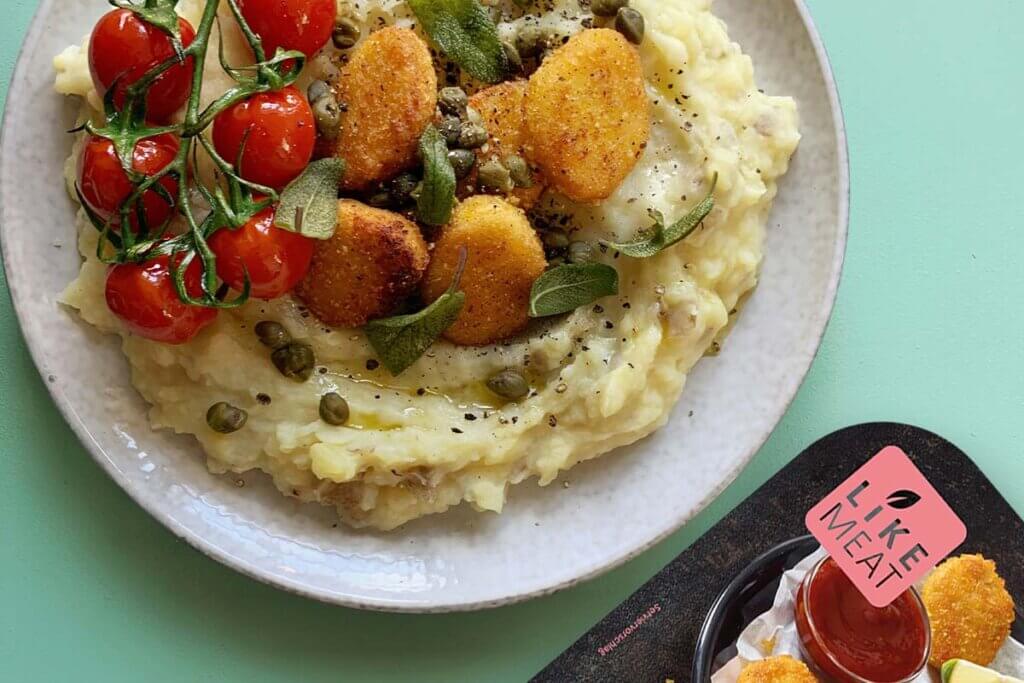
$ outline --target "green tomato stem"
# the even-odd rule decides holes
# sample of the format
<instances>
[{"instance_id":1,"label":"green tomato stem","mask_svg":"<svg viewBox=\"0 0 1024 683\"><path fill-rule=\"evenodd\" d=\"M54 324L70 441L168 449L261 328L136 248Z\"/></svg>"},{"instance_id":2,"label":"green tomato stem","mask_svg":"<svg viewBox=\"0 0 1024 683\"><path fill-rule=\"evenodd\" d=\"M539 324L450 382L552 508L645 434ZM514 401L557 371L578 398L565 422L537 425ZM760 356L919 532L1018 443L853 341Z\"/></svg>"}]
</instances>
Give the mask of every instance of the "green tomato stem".
<instances>
[{"instance_id":1,"label":"green tomato stem","mask_svg":"<svg viewBox=\"0 0 1024 683\"><path fill-rule=\"evenodd\" d=\"M207 0L194 40L186 49L176 43L177 54L153 67L127 89L124 110L117 111L113 102L113 86L105 99L107 122L102 130L88 123L87 132L110 139L134 188L119 208L120 234L113 231L113 219L102 221L81 201L91 222L100 232L96 257L110 264L140 262L161 255L169 255L178 297L187 304L216 307L234 307L246 302L251 287L247 276L243 292L228 302L217 296L216 257L206 240L220 228L243 226L251 216L278 201L279 195L274 189L243 180L229 163L221 157L203 135L217 115L254 94L276 90L294 83L305 63L306 56L299 52L280 52L268 61L260 38L245 21L236 0L226 0L233 15L255 56L255 77L241 76L241 69L225 69L237 84L201 110L203 78L211 35L218 18L219 0ZM144 119L148 92L159 77L189 59L193 60L192 82L183 124L151 128ZM134 150L140 140L165 133L176 133L182 142L173 161L153 175L138 174L133 167ZM188 231L170 239L164 239L171 218L160 226L148 226L143 202L147 192L155 192L183 217ZM227 183L227 194L219 185L212 191L188 171L197 168L196 138ZM185 285L185 270L197 255L203 263L202 298L191 297ZM211 212L199 223L190 201L193 188L210 203ZM145 21L142 10L160 10L169 0L145 0L143 6L133 5ZM179 182L176 199L159 183L170 175ZM257 201L253 198L258 192L267 198ZM131 3L114 3L132 9ZM114 255L110 256L108 246L113 247ZM131 225L134 212L136 225Z\"/></svg>"}]
</instances>

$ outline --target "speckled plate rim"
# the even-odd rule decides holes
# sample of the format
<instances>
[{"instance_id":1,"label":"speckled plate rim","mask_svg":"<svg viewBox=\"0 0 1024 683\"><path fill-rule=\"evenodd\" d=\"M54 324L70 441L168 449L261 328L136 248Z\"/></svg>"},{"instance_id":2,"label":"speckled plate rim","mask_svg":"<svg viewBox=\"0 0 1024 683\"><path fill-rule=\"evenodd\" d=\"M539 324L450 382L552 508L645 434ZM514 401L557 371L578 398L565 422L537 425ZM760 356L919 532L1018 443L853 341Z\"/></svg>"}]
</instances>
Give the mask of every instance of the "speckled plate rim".
<instances>
[{"instance_id":1,"label":"speckled plate rim","mask_svg":"<svg viewBox=\"0 0 1024 683\"><path fill-rule=\"evenodd\" d=\"M710 491L690 513L675 520L658 533L629 551L610 558L573 578L543 589L508 596L498 600L429 606L398 601L357 599L350 596L309 590L303 583L278 575L270 576L241 557L195 533L177 520L164 514L133 486L94 439L72 405L55 384L49 382L46 361L39 346L24 334L27 307L21 290L8 278L9 292L27 347L48 391L66 422L93 458L130 498L175 535L206 555L252 579L307 598L352 608L391 612L421 613L465 612L513 604L549 595L594 578L624 564L659 543L691 520L721 494L747 466L769 437L792 403L818 353L833 310L843 269L849 224L850 188L848 144L841 102L828 53L804 0L791 0L798 12L811 41L827 90L836 138L838 218L831 273L820 307L811 318L817 334L808 338L805 364L784 389L784 397L770 422L773 426L758 438L717 487ZM7 106L18 100L19 85L30 65L25 55L45 29L44 20L58 0L42 0L35 13L19 53L8 91ZM13 237L5 213L6 177L0 172L0 247L6 273L13 271L5 243ZM6 107L0 135L0 150L8 148L10 128Z\"/></svg>"}]
</instances>

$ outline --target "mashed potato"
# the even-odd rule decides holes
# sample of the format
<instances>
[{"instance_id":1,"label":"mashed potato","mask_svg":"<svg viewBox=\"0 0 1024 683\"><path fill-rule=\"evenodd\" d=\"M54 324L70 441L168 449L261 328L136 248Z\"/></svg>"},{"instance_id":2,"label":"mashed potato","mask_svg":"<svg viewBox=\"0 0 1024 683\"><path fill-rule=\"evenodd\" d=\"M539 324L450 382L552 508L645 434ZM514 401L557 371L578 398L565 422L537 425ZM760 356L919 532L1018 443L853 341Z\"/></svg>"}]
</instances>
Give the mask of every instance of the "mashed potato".
<instances>
[{"instance_id":1,"label":"mashed potato","mask_svg":"<svg viewBox=\"0 0 1024 683\"><path fill-rule=\"evenodd\" d=\"M272 302L255 301L220 315L216 323L188 344L175 348L128 335L103 302L106 267L94 259L96 232L83 217L78 226L84 263L79 278L68 287L63 300L99 329L121 335L136 387L151 405L152 426L197 436L215 473L266 471L285 495L335 506L348 524L388 529L466 501L480 511L502 511L508 486L535 477L545 486L576 464L643 438L665 423L693 365L721 340L739 301L756 286L767 218L777 185L799 140L794 101L759 93L750 60L727 35L725 25L710 13L709 0L632 0L647 21L647 37L640 49L653 114L651 140L638 164L608 200L597 206L575 205L549 191L539 208L572 216L573 239L626 241L650 225L649 207L675 221L705 195L712 173L719 173L715 209L701 229L684 242L649 260L616 259L622 292L497 347L469 348L440 342L398 379L385 373L362 331L327 329L289 297ZM308 383L297 384L279 375L252 330L263 319L276 320L315 349L319 370ZM71 47L55 59L58 91L85 97L86 108L98 106L83 48ZM487 391L484 380L505 368L525 365L535 391L520 403L504 403ZM208 406L225 400L249 412L247 428L228 436L212 433L204 420ZM384 22L410 25L409 11L401 0L368 0L358 3L369 27ZM353 412L348 427L332 427L317 419L320 396L332 390L346 397ZM580 31L578 7L572 0L556 0L547 20L568 32ZM216 64L208 64L203 98L209 100L228 85ZM241 63L245 47L226 29L230 62ZM200 0L184 0L178 10L195 22L201 8ZM501 25L503 34L515 31L515 21Z\"/></svg>"}]
</instances>

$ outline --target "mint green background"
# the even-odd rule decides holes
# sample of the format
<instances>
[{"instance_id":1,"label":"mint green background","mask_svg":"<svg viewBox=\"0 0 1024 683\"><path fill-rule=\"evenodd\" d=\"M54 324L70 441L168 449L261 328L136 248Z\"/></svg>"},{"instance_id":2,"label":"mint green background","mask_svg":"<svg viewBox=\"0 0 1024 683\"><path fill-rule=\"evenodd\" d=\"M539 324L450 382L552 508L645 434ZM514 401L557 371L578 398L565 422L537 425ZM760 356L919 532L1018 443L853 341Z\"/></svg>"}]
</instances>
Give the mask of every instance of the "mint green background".
<instances>
[{"instance_id":1,"label":"mint green background","mask_svg":"<svg viewBox=\"0 0 1024 683\"><path fill-rule=\"evenodd\" d=\"M849 126L853 187L853 213L846 269L833 322L805 386L775 434L739 480L696 521L636 561L598 580L550 598L486 613L444 616L404 616L360 613L296 598L242 577L197 553L142 512L100 471L60 419L30 361L4 289L0 305L0 679L15 681L519 681L528 678L814 439L842 426L869 420L904 420L941 432L971 454L1019 512L1024 512L1024 297L1022 191L1024 140L1024 40L1024 1L949 2L941 0L809 0L832 57ZM2 94L36 0L4 0L0 45Z\"/></svg>"}]
</instances>

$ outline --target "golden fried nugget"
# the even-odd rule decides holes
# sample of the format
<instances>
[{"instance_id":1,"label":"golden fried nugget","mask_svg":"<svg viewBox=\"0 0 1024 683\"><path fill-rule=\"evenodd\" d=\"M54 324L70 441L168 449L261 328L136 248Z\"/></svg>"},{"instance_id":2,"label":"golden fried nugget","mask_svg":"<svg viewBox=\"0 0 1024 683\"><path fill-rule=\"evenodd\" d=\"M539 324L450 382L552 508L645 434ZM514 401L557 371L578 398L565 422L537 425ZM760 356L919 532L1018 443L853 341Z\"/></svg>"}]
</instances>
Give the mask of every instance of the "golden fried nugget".
<instances>
[{"instance_id":1,"label":"golden fried nugget","mask_svg":"<svg viewBox=\"0 0 1024 683\"><path fill-rule=\"evenodd\" d=\"M638 53L620 33L607 29L590 29L578 34L547 58L530 79L526 97L527 153L531 161L539 166L550 185L574 201L596 203L610 196L640 159L649 139L651 124L650 103L645 91L643 71Z\"/></svg>"},{"instance_id":2,"label":"golden fried nugget","mask_svg":"<svg viewBox=\"0 0 1024 683\"><path fill-rule=\"evenodd\" d=\"M339 136L335 142L320 141L321 156L333 155L344 159L348 165L341 186L348 190L361 190L392 177L415 164L419 138L433 119L437 102L437 79L428 47L411 29L388 27L375 32L357 47L344 67L335 89L343 111Z\"/></svg>"},{"instance_id":3,"label":"golden fried nugget","mask_svg":"<svg viewBox=\"0 0 1024 683\"><path fill-rule=\"evenodd\" d=\"M514 155L526 158L525 98L527 86L527 81L510 81L482 90L470 97L469 105L480 113L490 137L485 151L477 150L478 161L471 174L460 183L460 196L468 196L470 186L477 192L482 192L477 185L477 171L482 163L494 159L504 163L509 156ZM544 191L544 182L540 174L534 170L532 177L533 186L528 188L516 188L508 195L510 202L528 210L534 205Z\"/></svg>"},{"instance_id":4,"label":"golden fried nugget","mask_svg":"<svg viewBox=\"0 0 1024 683\"><path fill-rule=\"evenodd\" d=\"M465 293L466 301L460 316L445 334L448 339L460 345L481 346L505 339L521 331L529 322L528 312L530 293L534 282L546 269L546 261L543 246L523 211L498 197L479 195L468 199L457 208L449 225L445 227L434 249L423 287L424 299L433 302L450 287L459 259L460 248L467 248L468 258L460 289Z\"/></svg>"},{"instance_id":5,"label":"golden fried nugget","mask_svg":"<svg viewBox=\"0 0 1024 683\"><path fill-rule=\"evenodd\" d=\"M749 664L743 669L736 683L817 683L817 679L804 662L799 661L788 655L783 655L756 661Z\"/></svg>"},{"instance_id":6,"label":"golden fried nugget","mask_svg":"<svg viewBox=\"0 0 1024 683\"><path fill-rule=\"evenodd\" d=\"M941 666L945 661L956 658L970 661L983 666L988 666L1009 635L1015 617L1013 600L1006 589L1004 580L997 574L995 563L979 555L964 555L944 561L924 582L922 598L930 618L932 634L932 649L929 661L934 666Z\"/></svg>"},{"instance_id":7,"label":"golden fried nugget","mask_svg":"<svg viewBox=\"0 0 1024 683\"><path fill-rule=\"evenodd\" d=\"M428 247L417 226L402 216L389 211L373 208L353 200L339 200L337 231L330 239L317 242L312 264L306 277L296 290L296 294L319 319L330 326L349 328L359 327L374 319L387 316L404 300L416 291L426 270L429 259Z\"/></svg>"}]
</instances>

